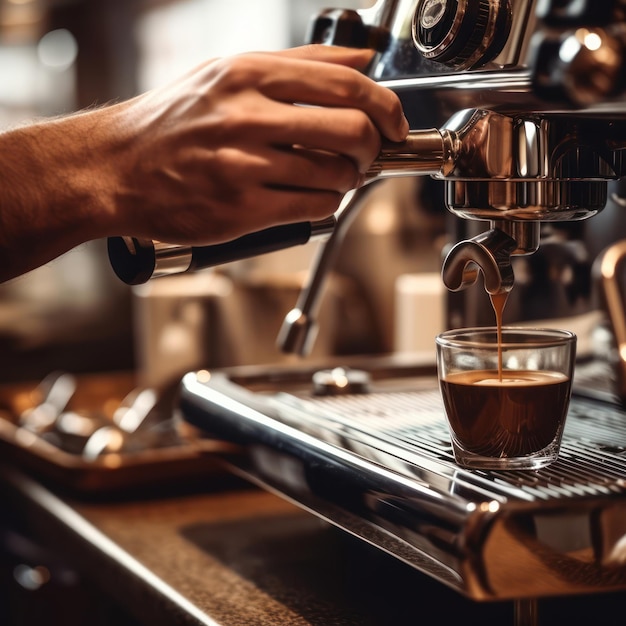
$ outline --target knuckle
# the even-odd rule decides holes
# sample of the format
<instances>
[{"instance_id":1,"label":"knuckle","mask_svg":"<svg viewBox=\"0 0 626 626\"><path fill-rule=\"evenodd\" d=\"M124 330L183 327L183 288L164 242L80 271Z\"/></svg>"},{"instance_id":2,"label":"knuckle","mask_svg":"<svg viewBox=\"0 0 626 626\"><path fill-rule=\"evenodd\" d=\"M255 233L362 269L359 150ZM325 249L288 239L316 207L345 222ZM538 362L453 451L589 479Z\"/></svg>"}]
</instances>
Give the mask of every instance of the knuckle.
<instances>
[{"instance_id":1,"label":"knuckle","mask_svg":"<svg viewBox=\"0 0 626 626\"><path fill-rule=\"evenodd\" d=\"M219 124L215 131L215 138L222 142L227 144L237 142L241 137L245 137L247 130L250 125L250 121L249 117L245 115L243 109L239 107L224 107L219 116ZM220 155L225 159L231 157L227 147L223 147L224 153Z\"/></svg>"},{"instance_id":2,"label":"knuckle","mask_svg":"<svg viewBox=\"0 0 626 626\"><path fill-rule=\"evenodd\" d=\"M217 193L223 200L226 197L232 199L237 196L241 188L240 157L237 150L227 147L221 147L213 152L211 160L210 168L213 178L219 181Z\"/></svg>"},{"instance_id":3,"label":"knuckle","mask_svg":"<svg viewBox=\"0 0 626 626\"><path fill-rule=\"evenodd\" d=\"M258 82L259 76L259 64L257 55L247 54L240 55L222 58L217 63L217 73L220 83L225 90L237 91L249 88Z\"/></svg>"},{"instance_id":4,"label":"knuckle","mask_svg":"<svg viewBox=\"0 0 626 626\"><path fill-rule=\"evenodd\" d=\"M355 70L345 68L345 78L339 82L336 88L339 97L346 102L355 103L363 102L367 96L365 84L360 78L360 74Z\"/></svg>"}]
</instances>

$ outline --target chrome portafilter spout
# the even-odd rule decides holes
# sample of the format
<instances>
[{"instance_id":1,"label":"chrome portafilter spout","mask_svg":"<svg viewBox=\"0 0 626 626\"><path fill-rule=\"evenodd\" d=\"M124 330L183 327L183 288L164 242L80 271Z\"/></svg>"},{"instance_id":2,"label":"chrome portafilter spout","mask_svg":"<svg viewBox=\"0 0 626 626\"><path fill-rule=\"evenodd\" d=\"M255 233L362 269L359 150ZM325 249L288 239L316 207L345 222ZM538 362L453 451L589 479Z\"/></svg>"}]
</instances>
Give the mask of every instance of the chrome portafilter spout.
<instances>
[{"instance_id":1,"label":"chrome portafilter spout","mask_svg":"<svg viewBox=\"0 0 626 626\"><path fill-rule=\"evenodd\" d=\"M442 278L445 285L448 289L454 292L462 290L476 283L480 272L483 276L485 289L491 296L507 292L512 289L514 281L514 275L511 263L511 253L516 247L516 242L501 230L494 228L471 239L459 242L447 254L442 271Z\"/></svg>"},{"instance_id":2,"label":"chrome portafilter spout","mask_svg":"<svg viewBox=\"0 0 626 626\"><path fill-rule=\"evenodd\" d=\"M468 240L463 240L452 247L446 256L442 269L442 279L446 287L453 292L461 291L476 283L480 272L483 276L485 292L493 296L511 291L514 284L514 275L511 259L512 255L530 254L539 247L539 222L495 221L491 223L492 228Z\"/></svg>"}]
</instances>

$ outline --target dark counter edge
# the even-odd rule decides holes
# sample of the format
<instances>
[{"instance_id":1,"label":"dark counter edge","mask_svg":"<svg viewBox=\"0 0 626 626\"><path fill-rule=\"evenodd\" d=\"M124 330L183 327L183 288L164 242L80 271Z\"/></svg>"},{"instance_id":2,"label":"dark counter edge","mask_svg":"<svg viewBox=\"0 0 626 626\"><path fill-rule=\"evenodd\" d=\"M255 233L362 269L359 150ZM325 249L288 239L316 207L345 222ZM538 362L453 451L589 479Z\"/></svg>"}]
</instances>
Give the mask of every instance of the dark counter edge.
<instances>
[{"instance_id":1,"label":"dark counter edge","mask_svg":"<svg viewBox=\"0 0 626 626\"><path fill-rule=\"evenodd\" d=\"M33 479L13 468L0 466L0 495L3 505L19 507L29 521L30 528L24 529L48 540L68 547L64 554L74 566L89 573L90 577L114 600L126 608L140 621L156 626L178 624L182 626L218 626L220 625L96 528L59 497Z\"/></svg>"}]
</instances>

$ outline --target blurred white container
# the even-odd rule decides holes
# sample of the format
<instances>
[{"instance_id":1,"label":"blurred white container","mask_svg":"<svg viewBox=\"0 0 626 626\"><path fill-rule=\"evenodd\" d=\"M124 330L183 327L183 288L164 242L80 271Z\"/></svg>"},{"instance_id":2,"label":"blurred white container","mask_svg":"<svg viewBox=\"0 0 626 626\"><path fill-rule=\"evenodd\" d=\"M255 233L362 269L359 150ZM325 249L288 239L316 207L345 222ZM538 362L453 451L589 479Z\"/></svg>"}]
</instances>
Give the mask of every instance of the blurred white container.
<instances>
[{"instance_id":1,"label":"blurred white container","mask_svg":"<svg viewBox=\"0 0 626 626\"><path fill-rule=\"evenodd\" d=\"M395 284L395 313L394 336L394 351L400 353L427 352L435 352L435 336L445 329L446 309L446 291L439 272L425 272L427 273L404 274L397 277Z\"/></svg>"}]
</instances>

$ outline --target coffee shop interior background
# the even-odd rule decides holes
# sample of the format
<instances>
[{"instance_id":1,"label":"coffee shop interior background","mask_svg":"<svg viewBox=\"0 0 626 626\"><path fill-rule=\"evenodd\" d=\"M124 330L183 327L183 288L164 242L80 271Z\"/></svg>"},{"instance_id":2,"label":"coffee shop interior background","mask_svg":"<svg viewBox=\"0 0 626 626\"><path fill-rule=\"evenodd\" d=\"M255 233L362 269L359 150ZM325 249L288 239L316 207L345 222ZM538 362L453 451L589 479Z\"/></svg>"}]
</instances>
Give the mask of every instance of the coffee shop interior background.
<instances>
[{"instance_id":1,"label":"coffee shop interior background","mask_svg":"<svg viewBox=\"0 0 626 626\"><path fill-rule=\"evenodd\" d=\"M175 277L143 289L126 287L114 276L107 259L105 242L98 241L83 245L30 274L0 285L0 378L4 381L39 378L54 368L81 372L153 367L154 361L176 363L176 358L158 351L164 346L177 344L184 353L179 370L192 366L274 360L274 335L285 313L294 305L302 280L301 275L285 275L285 267L305 271L314 252L312 245L188 277ZM250 50L273 50L303 43L310 17L327 5L323 0L67 0L0 0L0 129L37 117L49 116L125 98L164 83L207 58ZM437 270L442 226L439 210L433 210L421 184L411 180L378 195L369 214L346 243L338 264L339 285L329 285L327 337L321 334L319 351L375 352L393 349L392 326L395 276L405 272ZM224 328L199 343L198 326L219 325L219 320L230 320L234 298L237 328ZM343 0L344 8L370 7L374 2ZM173 316L177 321L169 334L162 332ZM147 370L146 377L158 378L162 373ZM336 327L341 317L348 319L340 331ZM346 293L357 294L346 305ZM250 348L249 337L256 337L255 348ZM387 259L371 254L373 247ZM415 210L404 210L408 201ZM253 306L254 316L244 312ZM390 201L401 194L402 202Z\"/></svg>"}]
</instances>

